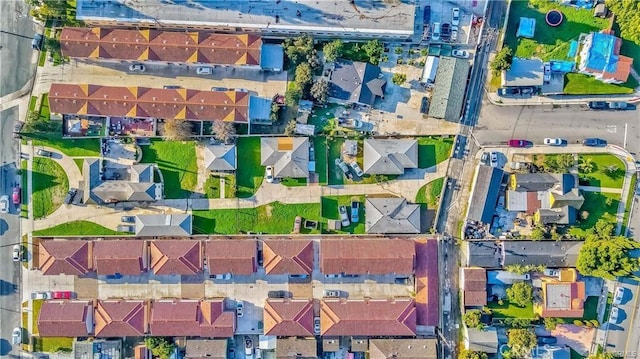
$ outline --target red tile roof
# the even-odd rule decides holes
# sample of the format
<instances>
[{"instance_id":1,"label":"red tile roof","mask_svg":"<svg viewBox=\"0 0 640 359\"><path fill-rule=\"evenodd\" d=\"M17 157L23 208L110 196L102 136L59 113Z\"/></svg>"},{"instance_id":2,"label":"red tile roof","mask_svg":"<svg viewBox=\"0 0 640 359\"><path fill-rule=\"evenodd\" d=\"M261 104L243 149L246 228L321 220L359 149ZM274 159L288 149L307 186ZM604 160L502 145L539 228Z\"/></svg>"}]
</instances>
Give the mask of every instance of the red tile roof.
<instances>
[{"instance_id":1,"label":"red tile roof","mask_svg":"<svg viewBox=\"0 0 640 359\"><path fill-rule=\"evenodd\" d=\"M439 322L439 298L438 247L437 240L433 239L423 240L425 239L416 240L416 258L415 281L417 325L432 326L437 326Z\"/></svg>"},{"instance_id":2,"label":"red tile roof","mask_svg":"<svg viewBox=\"0 0 640 359\"><path fill-rule=\"evenodd\" d=\"M98 301L94 312L95 328L95 337L101 337L143 336L146 332L147 323L145 302L140 300L106 300L104 301Z\"/></svg>"},{"instance_id":3,"label":"red tile roof","mask_svg":"<svg viewBox=\"0 0 640 359\"><path fill-rule=\"evenodd\" d=\"M205 256L207 265L210 273L215 274L233 273L239 275L248 275L253 274L256 270L257 240L213 240L205 243Z\"/></svg>"},{"instance_id":4,"label":"red tile roof","mask_svg":"<svg viewBox=\"0 0 640 359\"><path fill-rule=\"evenodd\" d=\"M204 32L176 32L145 29L141 30L98 28L80 28L66 27L61 32L60 41L61 49L64 56L80 58L94 58L142 61L149 60L154 61L213 64L226 65L259 65L262 42L260 36L252 34L216 34Z\"/></svg>"},{"instance_id":5,"label":"red tile roof","mask_svg":"<svg viewBox=\"0 0 640 359\"><path fill-rule=\"evenodd\" d=\"M266 274L311 274L313 267L313 260L314 254L313 241L309 240L296 239L294 240L264 240L263 245L264 266Z\"/></svg>"},{"instance_id":6,"label":"red tile roof","mask_svg":"<svg viewBox=\"0 0 640 359\"><path fill-rule=\"evenodd\" d=\"M488 297L487 291L463 291L464 303L465 307L474 307L483 306L487 305L487 295Z\"/></svg>"},{"instance_id":7,"label":"red tile roof","mask_svg":"<svg viewBox=\"0 0 640 359\"><path fill-rule=\"evenodd\" d=\"M222 300L218 301L176 300L159 300L152 302L151 318L150 323L150 334L154 336L191 336L214 337L232 337L235 329L235 312L223 311L224 305Z\"/></svg>"},{"instance_id":8,"label":"red tile roof","mask_svg":"<svg viewBox=\"0 0 640 359\"><path fill-rule=\"evenodd\" d=\"M207 121L218 120L229 122L247 122L249 97L248 92L224 91L204 91L189 89L161 89L137 87L126 87L104 86L85 84L63 84L55 83L50 86L49 99L49 104L51 113L70 114L78 114L103 116L129 117L190 120L203 120Z\"/></svg>"},{"instance_id":9,"label":"red tile roof","mask_svg":"<svg viewBox=\"0 0 640 359\"><path fill-rule=\"evenodd\" d=\"M298 336L304 337L314 336L314 328L313 301L306 299L268 299L265 304L264 309L264 335L287 336L293 337Z\"/></svg>"},{"instance_id":10,"label":"red tile roof","mask_svg":"<svg viewBox=\"0 0 640 359\"><path fill-rule=\"evenodd\" d=\"M416 312L414 300L409 299L397 299L393 300L381 299L348 300L340 299L327 299L322 301L320 314L321 322L321 331L323 336L415 336L416 330Z\"/></svg>"},{"instance_id":11,"label":"red tile roof","mask_svg":"<svg viewBox=\"0 0 640 359\"><path fill-rule=\"evenodd\" d=\"M415 258L415 242L410 239L325 239L320 242L320 266L322 273L329 274L343 273L352 274L386 274L390 273L403 274L413 274Z\"/></svg>"},{"instance_id":12,"label":"red tile roof","mask_svg":"<svg viewBox=\"0 0 640 359\"><path fill-rule=\"evenodd\" d=\"M486 291L487 280L486 273L486 269L482 268L468 267L460 269L462 270L463 290L468 291Z\"/></svg>"},{"instance_id":13,"label":"red tile roof","mask_svg":"<svg viewBox=\"0 0 640 359\"><path fill-rule=\"evenodd\" d=\"M82 275L86 274L91 270L90 257L90 242L79 240L41 240L39 248L39 269L46 275L56 275L60 274L75 275Z\"/></svg>"},{"instance_id":14,"label":"red tile roof","mask_svg":"<svg viewBox=\"0 0 640 359\"><path fill-rule=\"evenodd\" d=\"M135 240L103 240L93 242L93 264L98 275L111 275L117 273L125 275L138 275L146 270L143 259L145 245L145 241Z\"/></svg>"},{"instance_id":15,"label":"red tile roof","mask_svg":"<svg viewBox=\"0 0 640 359\"><path fill-rule=\"evenodd\" d=\"M150 267L156 275L172 275L176 274L183 275L192 275L200 273L202 269L202 254L200 241L182 240L158 240L150 242L149 248L151 255Z\"/></svg>"},{"instance_id":16,"label":"red tile roof","mask_svg":"<svg viewBox=\"0 0 640 359\"><path fill-rule=\"evenodd\" d=\"M543 282L542 291L543 302L541 306L541 312L539 313L541 317L582 318L584 314L584 304L586 297L586 290L584 282Z\"/></svg>"},{"instance_id":17,"label":"red tile roof","mask_svg":"<svg viewBox=\"0 0 640 359\"><path fill-rule=\"evenodd\" d=\"M91 316L90 306L88 301L73 301L66 300L62 301L46 301L43 303L37 320L40 337L84 337L88 335L87 322L92 324L90 316Z\"/></svg>"}]
</instances>

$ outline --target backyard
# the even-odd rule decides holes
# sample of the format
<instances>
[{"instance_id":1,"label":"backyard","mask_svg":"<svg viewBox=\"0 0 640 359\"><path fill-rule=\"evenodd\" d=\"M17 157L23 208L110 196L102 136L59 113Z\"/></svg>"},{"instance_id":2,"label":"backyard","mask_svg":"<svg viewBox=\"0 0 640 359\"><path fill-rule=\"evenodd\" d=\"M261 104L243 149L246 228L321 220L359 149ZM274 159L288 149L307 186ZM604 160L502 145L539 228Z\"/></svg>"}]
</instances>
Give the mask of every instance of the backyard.
<instances>
[{"instance_id":1,"label":"backyard","mask_svg":"<svg viewBox=\"0 0 640 359\"><path fill-rule=\"evenodd\" d=\"M516 305L510 303L506 300L503 300L502 305L498 301L494 301L488 302L487 306L492 312L495 319L507 318L534 319L533 304L531 303L524 307L520 307Z\"/></svg>"},{"instance_id":2,"label":"backyard","mask_svg":"<svg viewBox=\"0 0 640 359\"><path fill-rule=\"evenodd\" d=\"M623 186L625 170L625 164L616 156L608 154L581 154L579 157L579 176L581 185L585 185L599 187L620 189Z\"/></svg>"},{"instance_id":3,"label":"backyard","mask_svg":"<svg viewBox=\"0 0 640 359\"><path fill-rule=\"evenodd\" d=\"M162 173L164 180L164 189L165 197L169 199L180 198L188 198L196 186L197 180L197 167L195 145L195 141L164 141L157 139L152 139L150 145L143 147L142 163L157 163Z\"/></svg>"},{"instance_id":4,"label":"backyard","mask_svg":"<svg viewBox=\"0 0 640 359\"><path fill-rule=\"evenodd\" d=\"M33 231L33 236L61 236L65 235L76 236L82 235L87 236L126 235L130 235L131 234L118 232L89 221L72 221L41 230Z\"/></svg>"},{"instance_id":5,"label":"backyard","mask_svg":"<svg viewBox=\"0 0 640 359\"><path fill-rule=\"evenodd\" d=\"M327 163L327 149L326 151L327 142L326 137L317 136L313 138L314 151L315 155L317 180L320 185L327 185L327 170L328 172Z\"/></svg>"},{"instance_id":6,"label":"backyard","mask_svg":"<svg viewBox=\"0 0 640 359\"><path fill-rule=\"evenodd\" d=\"M35 219L44 217L55 211L62 203L65 195L69 188L68 180L64 169L55 161L47 158L35 157L33 160L32 177L33 189L32 197L33 205L33 215Z\"/></svg>"},{"instance_id":7,"label":"backyard","mask_svg":"<svg viewBox=\"0 0 640 359\"><path fill-rule=\"evenodd\" d=\"M594 77L583 74L575 73L569 73L565 75L564 94L571 95L594 94L629 94L634 92L634 88L638 86L638 82L631 75L625 84L619 85L603 83L604 82L598 80Z\"/></svg>"},{"instance_id":8,"label":"backyard","mask_svg":"<svg viewBox=\"0 0 640 359\"><path fill-rule=\"evenodd\" d=\"M260 165L261 161L261 156L260 137L240 137L237 141L237 158L238 167L236 172L237 188L236 196L239 198L248 198L254 195L261 184L265 173L265 168Z\"/></svg>"}]
</instances>

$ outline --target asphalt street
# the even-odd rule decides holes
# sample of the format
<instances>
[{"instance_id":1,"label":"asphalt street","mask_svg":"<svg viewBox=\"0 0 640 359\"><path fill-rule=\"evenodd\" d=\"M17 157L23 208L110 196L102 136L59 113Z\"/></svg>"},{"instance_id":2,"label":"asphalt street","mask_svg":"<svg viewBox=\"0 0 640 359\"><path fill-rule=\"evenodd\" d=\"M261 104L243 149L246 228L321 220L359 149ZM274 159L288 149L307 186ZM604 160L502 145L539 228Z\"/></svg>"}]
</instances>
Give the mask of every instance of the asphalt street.
<instances>
[{"instance_id":1,"label":"asphalt street","mask_svg":"<svg viewBox=\"0 0 640 359\"><path fill-rule=\"evenodd\" d=\"M25 62L20 59L31 59L33 51L31 48L31 40L37 27L34 24L30 17L26 16L28 12L27 6L23 0L2 0L0 6L0 97L19 90L35 73L35 68L31 66L24 66Z\"/></svg>"}]
</instances>

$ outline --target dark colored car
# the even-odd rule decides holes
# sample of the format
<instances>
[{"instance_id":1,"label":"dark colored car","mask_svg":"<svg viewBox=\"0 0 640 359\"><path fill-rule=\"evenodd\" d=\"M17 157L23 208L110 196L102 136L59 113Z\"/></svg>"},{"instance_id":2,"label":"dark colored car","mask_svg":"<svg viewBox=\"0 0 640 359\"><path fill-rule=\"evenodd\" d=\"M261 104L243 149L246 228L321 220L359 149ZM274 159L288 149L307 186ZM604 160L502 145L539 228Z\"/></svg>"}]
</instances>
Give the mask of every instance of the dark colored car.
<instances>
[{"instance_id":1,"label":"dark colored car","mask_svg":"<svg viewBox=\"0 0 640 359\"><path fill-rule=\"evenodd\" d=\"M268 298L289 298L291 297L291 293L287 291L282 290L278 290L276 291L269 291L268 294Z\"/></svg>"},{"instance_id":2,"label":"dark colored car","mask_svg":"<svg viewBox=\"0 0 640 359\"><path fill-rule=\"evenodd\" d=\"M17 122L15 126L14 127L14 132L13 130L14 136L14 138L18 138L20 137L20 133L24 125L24 123L22 122Z\"/></svg>"},{"instance_id":3,"label":"dark colored car","mask_svg":"<svg viewBox=\"0 0 640 359\"><path fill-rule=\"evenodd\" d=\"M52 299L71 299L72 295L72 292L70 291L53 291L52 294Z\"/></svg>"},{"instance_id":4,"label":"dark colored car","mask_svg":"<svg viewBox=\"0 0 640 359\"><path fill-rule=\"evenodd\" d=\"M590 109L597 110L606 110L608 107L606 102L600 101L591 101L587 104Z\"/></svg>"},{"instance_id":5,"label":"dark colored car","mask_svg":"<svg viewBox=\"0 0 640 359\"><path fill-rule=\"evenodd\" d=\"M583 141L583 145L593 147L603 147L607 145L607 141L599 138L587 138Z\"/></svg>"},{"instance_id":6,"label":"dark colored car","mask_svg":"<svg viewBox=\"0 0 640 359\"><path fill-rule=\"evenodd\" d=\"M134 216L122 216L121 218L121 222L130 223L135 223L136 219L136 217Z\"/></svg>"},{"instance_id":7,"label":"dark colored car","mask_svg":"<svg viewBox=\"0 0 640 359\"><path fill-rule=\"evenodd\" d=\"M450 40L451 36L451 25L448 23L443 23L441 26L441 38L443 41L447 41Z\"/></svg>"},{"instance_id":8,"label":"dark colored car","mask_svg":"<svg viewBox=\"0 0 640 359\"><path fill-rule=\"evenodd\" d=\"M508 146L511 147L527 147L529 144L530 143L526 140L520 139L510 139L508 142Z\"/></svg>"},{"instance_id":9,"label":"dark colored car","mask_svg":"<svg viewBox=\"0 0 640 359\"><path fill-rule=\"evenodd\" d=\"M42 50L42 46L44 38L42 34L35 34L33 39L32 42L32 49L37 50Z\"/></svg>"},{"instance_id":10,"label":"dark colored car","mask_svg":"<svg viewBox=\"0 0 640 359\"><path fill-rule=\"evenodd\" d=\"M541 336L537 338L538 345L539 344L556 344L557 342L557 338L553 336Z\"/></svg>"},{"instance_id":11,"label":"dark colored car","mask_svg":"<svg viewBox=\"0 0 640 359\"><path fill-rule=\"evenodd\" d=\"M37 155L45 157L52 157L53 153L49 151L41 149L38 149L36 152Z\"/></svg>"},{"instance_id":12,"label":"dark colored car","mask_svg":"<svg viewBox=\"0 0 640 359\"><path fill-rule=\"evenodd\" d=\"M431 13L431 7L429 6L425 6L424 11L424 26L426 27L430 23Z\"/></svg>"},{"instance_id":13,"label":"dark colored car","mask_svg":"<svg viewBox=\"0 0 640 359\"><path fill-rule=\"evenodd\" d=\"M162 87L164 88L162 89L180 89L181 87L182 86L172 85L166 85Z\"/></svg>"},{"instance_id":14,"label":"dark colored car","mask_svg":"<svg viewBox=\"0 0 640 359\"><path fill-rule=\"evenodd\" d=\"M76 195L78 190L74 188L71 188L68 192L64 199L64 204L71 204L71 203Z\"/></svg>"},{"instance_id":15,"label":"dark colored car","mask_svg":"<svg viewBox=\"0 0 640 359\"><path fill-rule=\"evenodd\" d=\"M521 94L520 89L516 88L499 88L497 92L498 95L502 97L517 96L518 96Z\"/></svg>"}]
</instances>

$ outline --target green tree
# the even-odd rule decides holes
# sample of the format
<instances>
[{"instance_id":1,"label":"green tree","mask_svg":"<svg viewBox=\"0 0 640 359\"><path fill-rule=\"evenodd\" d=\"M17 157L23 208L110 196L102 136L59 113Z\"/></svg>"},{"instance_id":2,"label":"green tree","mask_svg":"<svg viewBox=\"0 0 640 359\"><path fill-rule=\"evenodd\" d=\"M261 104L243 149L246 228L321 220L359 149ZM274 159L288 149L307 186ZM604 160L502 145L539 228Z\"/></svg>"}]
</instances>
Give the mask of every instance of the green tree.
<instances>
[{"instance_id":1,"label":"green tree","mask_svg":"<svg viewBox=\"0 0 640 359\"><path fill-rule=\"evenodd\" d=\"M297 123L295 119L291 119L287 124L285 128L284 133L287 136L293 136L295 133L295 131Z\"/></svg>"},{"instance_id":2,"label":"green tree","mask_svg":"<svg viewBox=\"0 0 640 359\"><path fill-rule=\"evenodd\" d=\"M67 5L66 0L43 0L38 7L34 7L31 11L31 15L40 21L44 21L48 19L58 19L63 18L66 14L66 7Z\"/></svg>"},{"instance_id":3,"label":"green tree","mask_svg":"<svg viewBox=\"0 0 640 359\"><path fill-rule=\"evenodd\" d=\"M310 36L305 34L294 38L288 38L284 41L283 45L287 58L295 65L296 65L308 60L308 59L313 53L313 38Z\"/></svg>"},{"instance_id":4,"label":"green tree","mask_svg":"<svg viewBox=\"0 0 640 359\"><path fill-rule=\"evenodd\" d=\"M393 77L392 78L392 82L397 85L401 85L405 83L407 78L406 74L402 73L394 73Z\"/></svg>"},{"instance_id":5,"label":"green tree","mask_svg":"<svg viewBox=\"0 0 640 359\"><path fill-rule=\"evenodd\" d=\"M313 78L311 67L308 63L302 63L297 66L295 73L295 78L294 82L298 88L303 89L310 84Z\"/></svg>"},{"instance_id":6,"label":"green tree","mask_svg":"<svg viewBox=\"0 0 640 359\"><path fill-rule=\"evenodd\" d=\"M302 96L302 90L295 86L293 86L286 90L285 95L285 102L288 106L292 106L297 105Z\"/></svg>"},{"instance_id":7,"label":"green tree","mask_svg":"<svg viewBox=\"0 0 640 359\"><path fill-rule=\"evenodd\" d=\"M488 359L488 357L487 353L481 352L472 351L464 349L460 352L459 357L461 359Z\"/></svg>"},{"instance_id":8,"label":"green tree","mask_svg":"<svg viewBox=\"0 0 640 359\"><path fill-rule=\"evenodd\" d=\"M510 69L513 57L511 48L505 46L496 54L493 61L491 62L490 67L493 72L496 76L500 74L503 70L506 71Z\"/></svg>"},{"instance_id":9,"label":"green tree","mask_svg":"<svg viewBox=\"0 0 640 359\"><path fill-rule=\"evenodd\" d=\"M507 297L510 303L513 303L521 307L525 307L527 304L532 302L533 296L532 286L525 282L516 282L510 287L506 290Z\"/></svg>"},{"instance_id":10,"label":"green tree","mask_svg":"<svg viewBox=\"0 0 640 359\"><path fill-rule=\"evenodd\" d=\"M526 357L537 344L537 337L531 330L527 329L511 329L507 331L508 339L508 345L511 351L512 355L518 358L522 358Z\"/></svg>"},{"instance_id":11,"label":"green tree","mask_svg":"<svg viewBox=\"0 0 640 359\"><path fill-rule=\"evenodd\" d=\"M607 238L602 238L595 228L588 234L584 244L580 250L577 261L576 267L580 273L586 276L594 276L603 278L613 280L620 276L630 276L640 268L640 264L637 258L632 258L629 253L631 250L640 248L640 244L628 238L622 236L618 236Z\"/></svg>"},{"instance_id":12,"label":"green tree","mask_svg":"<svg viewBox=\"0 0 640 359\"><path fill-rule=\"evenodd\" d=\"M327 99L329 86L327 81L325 79L321 79L314 82L310 90L311 95L318 103L322 104L326 103Z\"/></svg>"},{"instance_id":13,"label":"green tree","mask_svg":"<svg viewBox=\"0 0 640 359\"><path fill-rule=\"evenodd\" d=\"M327 43L323 47L323 52L326 62L335 62L338 58L342 56L344 45L343 40L337 39Z\"/></svg>"},{"instance_id":14,"label":"green tree","mask_svg":"<svg viewBox=\"0 0 640 359\"><path fill-rule=\"evenodd\" d=\"M537 224L531 232L530 236L532 240L540 240L545 239L547 234L546 230L542 226L538 225Z\"/></svg>"},{"instance_id":15,"label":"green tree","mask_svg":"<svg viewBox=\"0 0 640 359\"><path fill-rule=\"evenodd\" d=\"M482 328L483 326L481 319L482 312L480 310L474 309L472 310L467 310L463 316L463 321L466 326L470 328Z\"/></svg>"},{"instance_id":16,"label":"green tree","mask_svg":"<svg viewBox=\"0 0 640 359\"><path fill-rule=\"evenodd\" d=\"M151 351L154 356L163 359L168 359L171 355L174 350L175 346L168 338L162 337L146 337L144 340L146 345Z\"/></svg>"},{"instance_id":17,"label":"green tree","mask_svg":"<svg viewBox=\"0 0 640 359\"><path fill-rule=\"evenodd\" d=\"M562 319L558 318L550 317L546 317L548 318L544 318L544 324L545 328L547 331L551 331L555 329L557 326L559 324L563 322Z\"/></svg>"},{"instance_id":18,"label":"green tree","mask_svg":"<svg viewBox=\"0 0 640 359\"><path fill-rule=\"evenodd\" d=\"M505 269L510 272L522 275L527 273L534 272L543 272L546 267L542 265L533 265L529 264L525 265L517 264L511 264L513 265L509 265L505 266Z\"/></svg>"},{"instance_id":19,"label":"green tree","mask_svg":"<svg viewBox=\"0 0 640 359\"><path fill-rule=\"evenodd\" d=\"M532 320L531 319L523 318L504 318L504 323L507 327L517 329L523 329L530 328L532 324Z\"/></svg>"},{"instance_id":20,"label":"green tree","mask_svg":"<svg viewBox=\"0 0 640 359\"><path fill-rule=\"evenodd\" d=\"M639 45L640 45L640 3L636 0L606 0L606 4L611 11L616 14L616 21L620 28L620 36Z\"/></svg>"},{"instance_id":21,"label":"green tree","mask_svg":"<svg viewBox=\"0 0 640 359\"><path fill-rule=\"evenodd\" d=\"M272 122L276 122L278 120L278 116L280 108L280 106L274 100L271 105L270 119Z\"/></svg>"},{"instance_id":22,"label":"green tree","mask_svg":"<svg viewBox=\"0 0 640 359\"><path fill-rule=\"evenodd\" d=\"M584 159L581 158L578 165L580 172L587 174L594 172L595 170L596 165L590 157L588 157Z\"/></svg>"},{"instance_id":23,"label":"green tree","mask_svg":"<svg viewBox=\"0 0 640 359\"><path fill-rule=\"evenodd\" d=\"M362 48L365 52L369 58L369 62L374 65L378 65L380 58L384 51L384 45L377 40L370 40L363 45Z\"/></svg>"},{"instance_id":24,"label":"green tree","mask_svg":"<svg viewBox=\"0 0 640 359\"><path fill-rule=\"evenodd\" d=\"M592 354L591 354L586 358L591 359L623 359L623 357L615 353L605 352L600 352Z\"/></svg>"}]
</instances>

